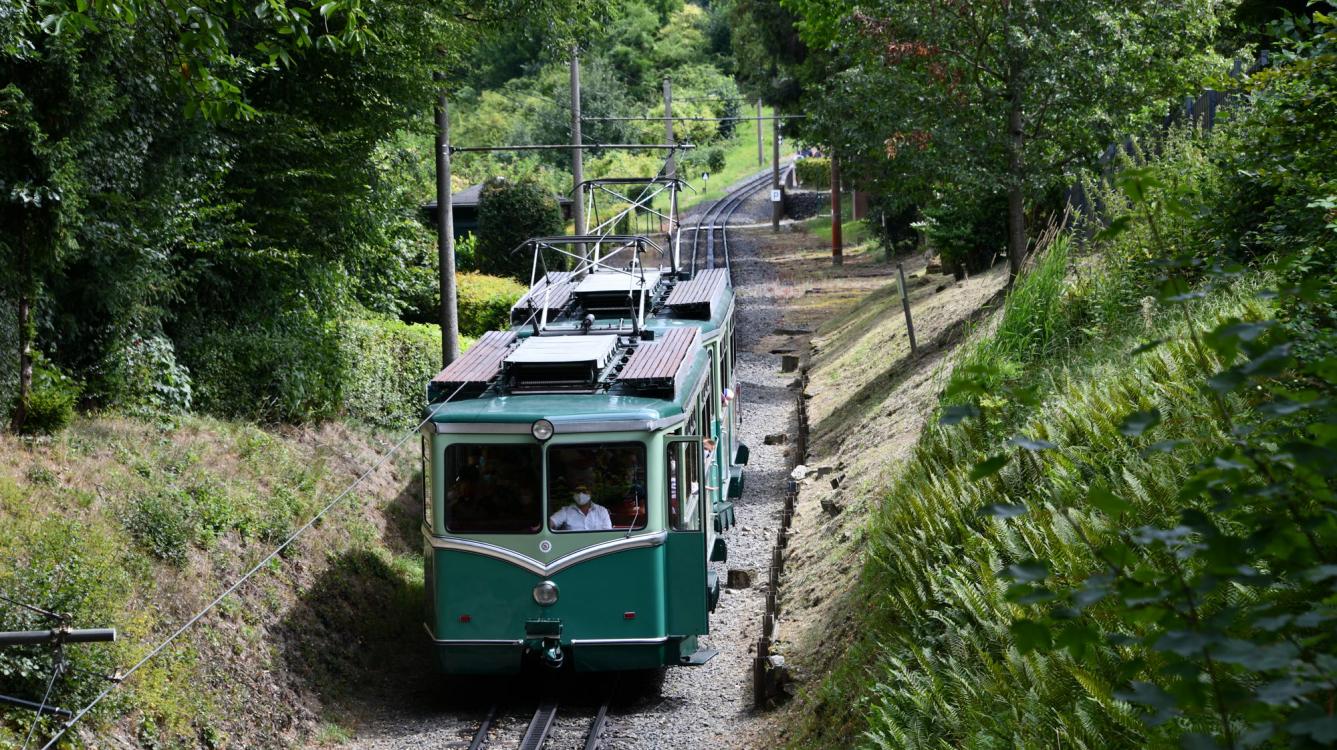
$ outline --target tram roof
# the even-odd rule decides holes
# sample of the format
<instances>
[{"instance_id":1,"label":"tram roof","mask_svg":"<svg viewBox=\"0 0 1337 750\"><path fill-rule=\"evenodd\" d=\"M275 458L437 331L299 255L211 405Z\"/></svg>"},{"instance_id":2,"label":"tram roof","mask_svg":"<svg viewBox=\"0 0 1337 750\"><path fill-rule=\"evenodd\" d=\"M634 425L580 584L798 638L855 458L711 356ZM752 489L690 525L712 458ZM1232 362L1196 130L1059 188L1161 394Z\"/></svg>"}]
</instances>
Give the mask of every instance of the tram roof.
<instances>
[{"instance_id":1,"label":"tram roof","mask_svg":"<svg viewBox=\"0 0 1337 750\"><path fill-rule=\"evenodd\" d=\"M705 375L708 359L704 349L698 345L690 354L680 379L686 386L660 396L642 395L617 389L601 389L596 391L534 392L506 393L491 387L475 397L428 405L432 422L438 425L461 424L479 424L478 432L490 432L489 427L518 424L523 430L495 430L501 432L528 432L528 426L538 419L546 419L554 423L558 433L599 431L660 429L686 413L686 406L697 393L696 386Z\"/></svg>"}]
</instances>

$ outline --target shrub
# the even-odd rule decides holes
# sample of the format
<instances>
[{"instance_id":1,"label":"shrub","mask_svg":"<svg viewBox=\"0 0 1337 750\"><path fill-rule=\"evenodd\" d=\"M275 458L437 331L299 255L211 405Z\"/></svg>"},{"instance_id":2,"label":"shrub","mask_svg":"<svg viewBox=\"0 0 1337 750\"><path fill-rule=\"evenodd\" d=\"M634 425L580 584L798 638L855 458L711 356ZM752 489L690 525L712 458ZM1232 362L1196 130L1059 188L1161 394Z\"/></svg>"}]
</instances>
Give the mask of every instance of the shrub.
<instances>
[{"instance_id":1,"label":"shrub","mask_svg":"<svg viewBox=\"0 0 1337 750\"><path fill-rule=\"evenodd\" d=\"M178 361L174 344L168 337L158 334L137 337L110 352L102 363L102 395L108 403L137 415L189 412L192 404L193 388L189 370Z\"/></svg>"},{"instance_id":2,"label":"shrub","mask_svg":"<svg viewBox=\"0 0 1337 750\"><path fill-rule=\"evenodd\" d=\"M727 160L725 151L719 147L713 147L707 151L706 163L712 173L720 173L725 169Z\"/></svg>"},{"instance_id":3,"label":"shrub","mask_svg":"<svg viewBox=\"0 0 1337 750\"><path fill-rule=\"evenodd\" d=\"M911 252L919 245L919 232L915 226L920 216L919 206L901 200L898 196L887 193L874 193L869 199L869 211L866 223L871 233L886 254L887 258Z\"/></svg>"},{"instance_id":4,"label":"shrub","mask_svg":"<svg viewBox=\"0 0 1337 750\"><path fill-rule=\"evenodd\" d=\"M564 227L557 202L549 192L532 179L514 182L499 178L487 180L481 191L479 209L479 236L476 247L477 266L480 271L492 275L509 277L525 282L529 280L532 257L524 252L511 252L530 237L560 235ZM550 268L555 264L550 260Z\"/></svg>"},{"instance_id":5,"label":"shrub","mask_svg":"<svg viewBox=\"0 0 1337 750\"><path fill-rule=\"evenodd\" d=\"M831 170L829 158L813 157L801 158L795 162L796 175L800 184L810 189L828 189L831 182Z\"/></svg>"},{"instance_id":6,"label":"shrub","mask_svg":"<svg viewBox=\"0 0 1337 750\"><path fill-rule=\"evenodd\" d=\"M193 340L190 350L194 357L199 409L218 415L266 421L299 422L328 418L341 414L372 424L399 425L416 417L422 407L424 384L440 370L441 337L438 326L410 324L390 319L358 319L318 322L293 312L268 325L243 326L211 332ZM505 293L504 280L496 280L487 304L495 308ZM467 347L472 338L462 335L461 348Z\"/></svg>"},{"instance_id":7,"label":"shrub","mask_svg":"<svg viewBox=\"0 0 1337 750\"><path fill-rule=\"evenodd\" d=\"M408 324L393 320L365 319L346 321L337 325L338 355L341 373L338 392L339 412L356 419L374 424L401 425L416 418L424 404L424 388L427 381L441 370L441 336L438 326Z\"/></svg>"},{"instance_id":8,"label":"shrub","mask_svg":"<svg viewBox=\"0 0 1337 750\"><path fill-rule=\"evenodd\" d=\"M322 320L311 310L293 310L275 316L263 322L213 328L182 337L187 344L182 353L195 375L195 396L200 410L216 415L268 421L296 422L333 415L336 409L342 372L337 327Z\"/></svg>"},{"instance_id":9,"label":"shrub","mask_svg":"<svg viewBox=\"0 0 1337 750\"><path fill-rule=\"evenodd\" d=\"M123 522L125 527L141 548L166 562L179 566L185 563L190 546L195 537L195 532L191 517L191 508L182 502L179 494L171 492L155 492L132 499L125 512Z\"/></svg>"},{"instance_id":10,"label":"shrub","mask_svg":"<svg viewBox=\"0 0 1337 750\"><path fill-rule=\"evenodd\" d=\"M464 273L457 276L458 327L461 334L476 338L488 331L502 329L508 326L510 309L527 292L527 287L513 279L486 275L479 273Z\"/></svg>"},{"instance_id":11,"label":"shrub","mask_svg":"<svg viewBox=\"0 0 1337 750\"><path fill-rule=\"evenodd\" d=\"M35 353L32 385L28 395L26 419L21 431L27 434L53 434L65 428L73 420L75 404L81 389L78 383L50 363L39 353Z\"/></svg>"},{"instance_id":12,"label":"shrub","mask_svg":"<svg viewBox=\"0 0 1337 750\"><path fill-rule=\"evenodd\" d=\"M931 246L941 254L944 267L976 272L986 269L1007 244L1006 207L1006 194L967 195L956 191L945 191L941 199L925 209L927 238Z\"/></svg>"}]
</instances>

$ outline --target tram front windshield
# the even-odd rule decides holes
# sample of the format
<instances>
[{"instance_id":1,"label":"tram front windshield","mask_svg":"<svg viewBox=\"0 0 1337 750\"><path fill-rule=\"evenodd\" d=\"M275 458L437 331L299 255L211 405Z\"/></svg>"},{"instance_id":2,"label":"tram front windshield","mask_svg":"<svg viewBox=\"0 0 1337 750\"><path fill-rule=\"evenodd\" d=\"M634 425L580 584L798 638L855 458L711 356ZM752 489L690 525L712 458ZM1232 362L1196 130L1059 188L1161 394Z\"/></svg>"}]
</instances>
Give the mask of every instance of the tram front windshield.
<instances>
[{"instance_id":1,"label":"tram front windshield","mask_svg":"<svg viewBox=\"0 0 1337 750\"><path fill-rule=\"evenodd\" d=\"M543 525L540 448L532 445L498 445L456 444L445 448L445 523L448 531L458 533L537 533Z\"/></svg>"},{"instance_id":2,"label":"tram front windshield","mask_svg":"<svg viewBox=\"0 0 1337 750\"><path fill-rule=\"evenodd\" d=\"M646 449L639 443L552 445L547 451L549 530L561 532L644 529L648 519L648 503L646 473Z\"/></svg>"}]
</instances>

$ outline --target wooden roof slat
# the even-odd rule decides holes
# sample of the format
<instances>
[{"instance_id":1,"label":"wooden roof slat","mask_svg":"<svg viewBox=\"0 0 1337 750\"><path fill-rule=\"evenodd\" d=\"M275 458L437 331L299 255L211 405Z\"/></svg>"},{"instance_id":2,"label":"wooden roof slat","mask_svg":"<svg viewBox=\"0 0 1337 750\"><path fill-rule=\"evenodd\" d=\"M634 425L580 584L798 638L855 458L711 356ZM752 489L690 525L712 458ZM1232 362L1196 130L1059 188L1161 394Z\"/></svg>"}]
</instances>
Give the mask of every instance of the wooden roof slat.
<instances>
[{"instance_id":1,"label":"wooden roof slat","mask_svg":"<svg viewBox=\"0 0 1337 750\"><path fill-rule=\"evenodd\" d=\"M712 303L720 292L729 282L728 269L709 269L698 273L689 281L678 283L673 289L665 303L670 307L707 304Z\"/></svg>"},{"instance_id":2,"label":"wooden roof slat","mask_svg":"<svg viewBox=\"0 0 1337 750\"><path fill-rule=\"evenodd\" d=\"M497 375L514 339L515 333L508 331L492 331L484 334L472 347L433 378L433 382L449 385L471 384L485 384Z\"/></svg>"},{"instance_id":3,"label":"wooden roof slat","mask_svg":"<svg viewBox=\"0 0 1337 750\"><path fill-rule=\"evenodd\" d=\"M661 339L651 342L645 342L639 345L617 378L623 381L676 379L678 374L699 337L699 329L693 327L673 329L665 333Z\"/></svg>"},{"instance_id":4,"label":"wooden roof slat","mask_svg":"<svg viewBox=\"0 0 1337 750\"><path fill-rule=\"evenodd\" d=\"M549 311L561 310L567 304L575 287L571 280L572 272L562 271L552 271L543 277L512 307L512 311L519 310L527 310L531 298L537 310L546 302ZM551 284L551 294L546 290Z\"/></svg>"}]
</instances>

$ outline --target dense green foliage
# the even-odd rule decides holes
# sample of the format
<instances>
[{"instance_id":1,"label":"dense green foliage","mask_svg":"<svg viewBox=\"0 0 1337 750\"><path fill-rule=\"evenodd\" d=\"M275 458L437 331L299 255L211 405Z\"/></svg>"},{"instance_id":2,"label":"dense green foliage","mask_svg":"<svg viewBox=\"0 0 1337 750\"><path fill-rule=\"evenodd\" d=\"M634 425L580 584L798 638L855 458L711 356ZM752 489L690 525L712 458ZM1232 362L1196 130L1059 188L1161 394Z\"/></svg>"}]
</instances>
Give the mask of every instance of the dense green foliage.
<instances>
[{"instance_id":1,"label":"dense green foliage","mask_svg":"<svg viewBox=\"0 0 1337 750\"><path fill-rule=\"evenodd\" d=\"M39 0L0 16L0 265L14 273L1 274L0 412L9 413L19 378L17 349L31 351L84 386L79 405L148 414L200 409L298 419L330 413L302 391L328 383L330 327L371 314L430 324L436 323L436 247L418 207L434 193L432 147L433 72L444 71L452 105L454 142L475 146L567 141L570 93L566 57L573 42L582 46L583 110L588 117L662 114L661 77L673 78L678 115L723 116L738 112L721 7L629 1L611 18L599 1L547 0L523 5L269 1L254 9L210 1L187 9L177 2L97 4ZM454 161L457 188L495 175L544 186L547 195L570 192L567 152L461 155ZM720 169L724 151L711 146L729 135L734 123L684 123L678 137L704 146L681 161L694 172ZM586 176L656 173L660 154L594 151L586 154ZM662 141L662 123L589 121L585 139L607 142ZM256 378L247 409L198 376L217 373L219 357L238 357L230 372ZM528 278L495 254L461 254L461 271L497 269ZM497 300L489 295L487 315L463 310L465 334L495 325ZM293 372L274 374L261 364L281 361ZM495 247L524 237L479 238ZM227 354L204 345L228 338ZM245 394L244 382L223 389Z\"/></svg>"},{"instance_id":2,"label":"dense green foliage","mask_svg":"<svg viewBox=\"0 0 1337 750\"><path fill-rule=\"evenodd\" d=\"M484 183L479 204L479 240L475 252L476 263L483 273L514 279L527 285L530 281L533 264L533 253L520 246L531 237L549 237L562 234L563 223L557 201L538 181L528 179L516 182L495 178ZM566 265L559 256L549 259L554 271L564 269Z\"/></svg>"},{"instance_id":3,"label":"dense green foliage","mask_svg":"<svg viewBox=\"0 0 1337 750\"><path fill-rule=\"evenodd\" d=\"M809 157L800 159L795 162L796 177L802 186L810 190L829 190L831 181L831 167L830 160L826 158Z\"/></svg>"},{"instance_id":4,"label":"dense green foliage","mask_svg":"<svg viewBox=\"0 0 1337 750\"><path fill-rule=\"evenodd\" d=\"M946 390L940 424L926 430L869 529L869 555L862 585L862 635L811 699L811 718L797 744L847 745L856 737L880 747L1001 746L1143 747L1328 747L1337 739L1332 680L1337 659L1336 493L1337 361L1333 359L1337 165L1330 157L1337 38L1330 20L1320 14L1318 30L1292 23L1277 64L1246 79L1248 102L1210 135L1188 130L1142 148L1110 184L1092 187L1105 211L1039 256L1009 297L996 328L963 352Z\"/></svg>"},{"instance_id":5,"label":"dense green foliage","mask_svg":"<svg viewBox=\"0 0 1337 750\"><path fill-rule=\"evenodd\" d=\"M459 316L459 330L466 336L478 337L487 331L503 329L510 325L510 308L527 292L527 276L524 285L512 279L488 276L476 272L457 275L457 289Z\"/></svg>"},{"instance_id":6,"label":"dense green foliage","mask_svg":"<svg viewBox=\"0 0 1337 750\"><path fill-rule=\"evenodd\" d=\"M201 409L211 413L266 422L312 420L343 415L378 424L403 424L418 417L421 408L423 384L440 370L440 333L437 327L380 319L355 319L321 322L312 315L292 314L246 327L232 327L197 333L190 337L194 367L195 398Z\"/></svg>"},{"instance_id":7,"label":"dense green foliage","mask_svg":"<svg viewBox=\"0 0 1337 750\"><path fill-rule=\"evenodd\" d=\"M788 76L797 81L797 102L809 117L795 125L805 139L828 148L842 159L848 182L887 196L892 213L953 203L962 191L983 196L1000 193L1008 197L1008 256L1016 268L1025 252L1035 214L1056 209L1055 193L1094 165L1102 148L1164 115L1157 105L1196 90L1211 56L1210 44L1224 4L1216 2L1058 2L962 3L937 0L864 4L781 0L805 45L800 52L782 31L767 32L777 17L770 3L748 2L757 42L787 64L771 77Z\"/></svg>"}]
</instances>

